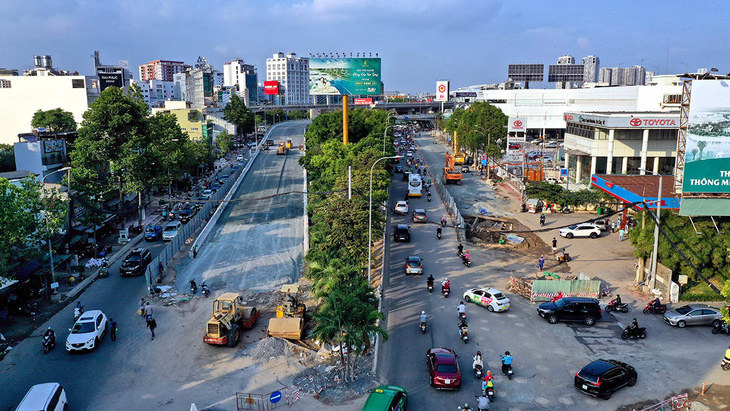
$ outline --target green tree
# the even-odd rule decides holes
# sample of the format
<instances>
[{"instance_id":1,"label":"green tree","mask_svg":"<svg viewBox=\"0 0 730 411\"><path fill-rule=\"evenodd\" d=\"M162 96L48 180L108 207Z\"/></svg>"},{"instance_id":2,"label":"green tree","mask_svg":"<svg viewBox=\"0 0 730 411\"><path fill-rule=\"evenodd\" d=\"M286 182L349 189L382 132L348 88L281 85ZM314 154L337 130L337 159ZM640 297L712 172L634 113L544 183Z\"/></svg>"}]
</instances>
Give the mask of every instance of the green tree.
<instances>
[{"instance_id":1,"label":"green tree","mask_svg":"<svg viewBox=\"0 0 730 411\"><path fill-rule=\"evenodd\" d=\"M16 167L14 153L14 147L9 144L0 144L0 172L16 171Z\"/></svg>"},{"instance_id":2,"label":"green tree","mask_svg":"<svg viewBox=\"0 0 730 411\"><path fill-rule=\"evenodd\" d=\"M705 148L707 143L705 141L701 140L697 142L697 146L699 150L699 156L698 160L702 160L703 153L704 149Z\"/></svg>"},{"instance_id":3,"label":"green tree","mask_svg":"<svg viewBox=\"0 0 730 411\"><path fill-rule=\"evenodd\" d=\"M60 108L49 110L38 110L35 112L31 121L31 128L45 127L49 132L65 132L76 131L77 127L77 124L73 116L73 114Z\"/></svg>"},{"instance_id":4,"label":"green tree","mask_svg":"<svg viewBox=\"0 0 730 411\"><path fill-rule=\"evenodd\" d=\"M225 155L227 153L233 148L234 143L229 135L223 130L216 138L216 143L221 151L221 153Z\"/></svg>"},{"instance_id":5,"label":"green tree","mask_svg":"<svg viewBox=\"0 0 730 411\"><path fill-rule=\"evenodd\" d=\"M244 100L243 100L235 94L231 96L230 100L223 110L225 120L236 125L237 127L237 135L245 135L253 132L255 128L255 122L254 115L246 106Z\"/></svg>"},{"instance_id":6,"label":"green tree","mask_svg":"<svg viewBox=\"0 0 730 411\"><path fill-rule=\"evenodd\" d=\"M506 149L506 141L502 136L506 135L507 116L498 108L485 102L477 102L465 109L459 109L455 110L450 119L445 122L445 130L450 133L456 132L460 149L467 149L472 152L481 151L485 150L487 146L493 144L498 145L500 150ZM500 140L499 144L496 143Z\"/></svg>"}]
</instances>

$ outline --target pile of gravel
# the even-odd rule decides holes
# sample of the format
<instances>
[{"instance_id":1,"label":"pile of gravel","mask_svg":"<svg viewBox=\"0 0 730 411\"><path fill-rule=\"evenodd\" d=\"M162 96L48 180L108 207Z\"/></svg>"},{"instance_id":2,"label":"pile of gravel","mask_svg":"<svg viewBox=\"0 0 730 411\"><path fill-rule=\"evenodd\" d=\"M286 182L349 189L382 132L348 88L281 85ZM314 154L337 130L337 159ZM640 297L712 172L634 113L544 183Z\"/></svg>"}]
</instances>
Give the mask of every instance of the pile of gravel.
<instances>
[{"instance_id":1,"label":"pile of gravel","mask_svg":"<svg viewBox=\"0 0 730 411\"><path fill-rule=\"evenodd\" d=\"M250 344L243 349L239 351L239 355L244 355L264 360L273 357L290 354L290 343L283 339L273 337L269 337Z\"/></svg>"}]
</instances>

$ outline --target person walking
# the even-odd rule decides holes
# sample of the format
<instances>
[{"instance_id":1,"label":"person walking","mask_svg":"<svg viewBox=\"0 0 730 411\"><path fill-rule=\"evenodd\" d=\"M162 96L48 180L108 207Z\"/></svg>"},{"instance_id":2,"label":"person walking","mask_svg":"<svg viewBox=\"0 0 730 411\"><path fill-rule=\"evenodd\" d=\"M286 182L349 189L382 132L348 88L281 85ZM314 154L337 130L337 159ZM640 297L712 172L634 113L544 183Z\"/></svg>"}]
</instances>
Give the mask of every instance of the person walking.
<instances>
[{"instance_id":1,"label":"person walking","mask_svg":"<svg viewBox=\"0 0 730 411\"><path fill-rule=\"evenodd\" d=\"M625 232L623 228L622 227L619 231L619 242L622 242L624 237Z\"/></svg>"},{"instance_id":2,"label":"person walking","mask_svg":"<svg viewBox=\"0 0 730 411\"><path fill-rule=\"evenodd\" d=\"M157 326L156 319L155 321L154 317L150 316L147 320L147 326L151 331L151 340L154 340L155 336L155 332L154 331Z\"/></svg>"},{"instance_id":3,"label":"person walking","mask_svg":"<svg viewBox=\"0 0 730 411\"><path fill-rule=\"evenodd\" d=\"M140 307L138 312L140 316L144 316L145 308L145 300L146 299L142 298L140 300Z\"/></svg>"},{"instance_id":4,"label":"person walking","mask_svg":"<svg viewBox=\"0 0 730 411\"><path fill-rule=\"evenodd\" d=\"M153 309L149 301L147 301L145 306L144 311L145 318L151 318L153 314Z\"/></svg>"},{"instance_id":5,"label":"person walking","mask_svg":"<svg viewBox=\"0 0 730 411\"><path fill-rule=\"evenodd\" d=\"M194 260L197 256L197 246L198 248L197 244L193 246L193 258Z\"/></svg>"},{"instance_id":6,"label":"person walking","mask_svg":"<svg viewBox=\"0 0 730 411\"><path fill-rule=\"evenodd\" d=\"M557 239L554 237L552 240L552 249L553 253L555 253L557 249Z\"/></svg>"},{"instance_id":7,"label":"person walking","mask_svg":"<svg viewBox=\"0 0 730 411\"><path fill-rule=\"evenodd\" d=\"M539 270L543 270L545 260L543 255L541 255L538 261L537 268L538 266Z\"/></svg>"},{"instance_id":8,"label":"person walking","mask_svg":"<svg viewBox=\"0 0 730 411\"><path fill-rule=\"evenodd\" d=\"M110 338L112 342L116 341L117 323L113 318L110 318L109 323L110 321Z\"/></svg>"}]
</instances>

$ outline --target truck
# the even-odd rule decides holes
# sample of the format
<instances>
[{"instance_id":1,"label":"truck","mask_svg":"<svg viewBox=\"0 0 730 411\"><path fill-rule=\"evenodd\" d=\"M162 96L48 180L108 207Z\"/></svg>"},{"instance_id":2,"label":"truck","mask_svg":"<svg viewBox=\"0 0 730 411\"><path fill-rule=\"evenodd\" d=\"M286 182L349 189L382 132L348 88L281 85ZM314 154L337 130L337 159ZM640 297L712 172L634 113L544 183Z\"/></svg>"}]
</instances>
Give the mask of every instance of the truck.
<instances>
[{"instance_id":1,"label":"truck","mask_svg":"<svg viewBox=\"0 0 730 411\"><path fill-rule=\"evenodd\" d=\"M454 157L447 153L446 156L446 166L444 167L443 180L444 184L454 183L459 185L463 178L462 173L455 171L454 166Z\"/></svg>"},{"instance_id":2,"label":"truck","mask_svg":"<svg viewBox=\"0 0 730 411\"><path fill-rule=\"evenodd\" d=\"M213 310L211 318L207 321L205 333L203 339L204 343L215 345L226 345L230 347L236 346L239 342L241 329L249 329L254 327L260 314L256 307L244 306L243 297L236 293L224 293L213 302Z\"/></svg>"},{"instance_id":3,"label":"truck","mask_svg":"<svg viewBox=\"0 0 730 411\"><path fill-rule=\"evenodd\" d=\"M279 142L278 145L277 155L284 155L288 154L289 148L287 148L285 143L283 142Z\"/></svg>"},{"instance_id":4,"label":"truck","mask_svg":"<svg viewBox=\"0 0 730 411\"><path fill-rule=\"evenodd\" d=\"M162 226L158 225L148 225L145 229L144 233L144 237L146 241L154 241L158 240L162 238Z\"/></svg>"}]
</instances>

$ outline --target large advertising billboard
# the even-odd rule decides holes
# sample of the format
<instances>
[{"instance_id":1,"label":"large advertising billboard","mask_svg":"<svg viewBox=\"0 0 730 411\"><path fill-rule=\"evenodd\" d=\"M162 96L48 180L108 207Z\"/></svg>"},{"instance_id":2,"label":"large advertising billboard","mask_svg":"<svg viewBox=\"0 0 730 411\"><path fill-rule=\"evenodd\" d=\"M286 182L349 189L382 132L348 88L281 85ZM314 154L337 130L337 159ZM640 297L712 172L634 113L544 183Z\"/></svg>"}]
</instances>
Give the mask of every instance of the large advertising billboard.
<instances>
[{"instance_id":1,"label":"large advertising billboard","mask_svg":"<svg viewBox=\"0 0 730 411\"><path fill-rule=\"evenodd\" d=\"M309 58L309 70L310 74L309 83L310 95L382 95L381 76L381 58Z\"/></svg>"},{"instance_id":2,"label":"large advertising billboard","mask_svg":"<svg viewBox=\"0 0 730 411\"><path fill-rule=\"evenodd\" d=\"M730 193L730 81L722 80L694 80L692 84L685 157L685 163L682 187L683 193Z\"/></svg>"},{"instance_id":3,"label":"large advertising billboard","mask_svg":"<svg viewBox=\"0 0 730 411\"><path fill-rule=\"evenodd\" d=\"M122 88L124 83L123 80L123 76L121 73L117 74L113 73L100 73L98 74L100 85L100 90L103 91L107 88L111 86Z\"/></svg>"},{"instance_id":4,"label":"large advertising billboard","mask_svg":"<svg viewBox=\"0 0 730 411\"><path fill-rule=\"evenodd\" d=\"M445 102L449 100L449 81L437 81L436 90L435 101L441 101Z\"/></svg>"},{"instance_id":5,"label":"large advertising billboard","mask_svg":"<svg viewBox=\"0 0 730 411\"><path fill-rule=\"evenodd\" d=\"M277 81L265 81L264 84L264 91L265 95L277 95L280 93L279 86L279 82Z\"/></svg>"}]
</instances>

